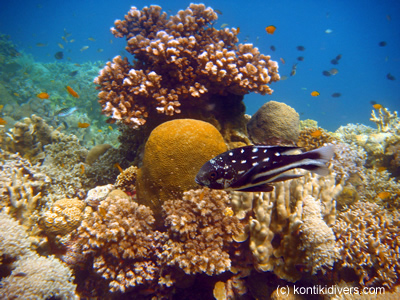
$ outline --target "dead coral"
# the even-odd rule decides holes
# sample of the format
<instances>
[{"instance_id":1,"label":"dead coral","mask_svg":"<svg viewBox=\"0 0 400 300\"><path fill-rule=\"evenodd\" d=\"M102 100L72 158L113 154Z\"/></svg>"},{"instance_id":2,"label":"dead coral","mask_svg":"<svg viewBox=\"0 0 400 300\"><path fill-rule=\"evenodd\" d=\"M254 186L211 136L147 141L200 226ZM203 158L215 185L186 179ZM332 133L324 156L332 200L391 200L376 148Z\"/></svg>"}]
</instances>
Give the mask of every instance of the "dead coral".
<instances>
[{"instance_id":1,"label":"dead coral","mask_svg":"<svg viewBox=\"0 0 400 300\"><path fill-rule=\"evenodd\" d=\"M346 211L339 214L336 223L333 227L341 253L340 263L342 267L347 267L353 269L359 277L359 284L363 286L383 286L390 288L399 283L400 255L400 214L397 212L390 214L381 207L374 203L362 202L357 202Z\"/></svg>"},{"instance_id":2,"label":"dead coral","mask_svg":"<svg viewBox=\"0 0 400 300\"><path fill-rule=\"evenodd\" d=\"M238 219L229 212L229 203L230 197L226 192L202 188L204 189L192 190L184 193L182 200L171 200L167 201L162 205L165 213L165 221L170 238L163 247L163 260L170 266L178 266L187 274L205 273L209 275L219 274L231 269L231 260L229 254L229 249L235 235L239 235L243 229Z\"/></svg>"}]
</instances>

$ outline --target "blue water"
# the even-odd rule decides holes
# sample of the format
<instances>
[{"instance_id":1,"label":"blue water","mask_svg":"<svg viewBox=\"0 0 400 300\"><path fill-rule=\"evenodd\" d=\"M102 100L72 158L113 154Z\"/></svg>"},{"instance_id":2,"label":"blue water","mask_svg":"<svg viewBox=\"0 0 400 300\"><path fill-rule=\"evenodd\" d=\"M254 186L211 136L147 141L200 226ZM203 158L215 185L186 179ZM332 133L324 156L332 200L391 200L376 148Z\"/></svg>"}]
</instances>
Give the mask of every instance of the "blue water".
<instances>
[{"instance_id":1,"label":"blue water","mask_svg":"<svg viewBox=\"0 0 400 300\"><path fill-rule=\"evenodd\" d=\"M399 110L400 96L400 1L373 1L369 0L349 1L301 1L285 0L263 1L230 1L204 1L208 5L223 12L215 26L219 28L223 23L228 23L230 27L240 27L239 41L247 40L258 47L262 53L271 55L273 60L279 61L281 76L286 75L289 79L270 85L275 90L272 95L263 96L252 93L246 96L245 101L248 113L252 114L265 102L272 100L284 102L293 107L301 114L301 119L311 118L317 120L320 126L332 130L348 123L361 123L375 127L369 120L371 109L370 101L376 101L392 111ZM139 8L153 4L157 4L170 14L174 14L180 9L184 9L189 5L190 1L158 1L157 3L145 1L112 1L2 1L0 12L0 32L9 35L20 51L33 54L35 60L44 62L55 61L54 53L61 50L57 43L65 44L65 58L69 58L71 62L81 63L87 61L108 60L122 52L126 41L113 37L109 30L115 19L121 19L133 4ZM304 61L298 63L296 76L289 76L292 66L298 56L304 56ZM340 71L337 75L328 77L322 76L322 71L334 67ZM265 29L267 25L274 25L278 28L273 35L266 34ZM65 43L61 38L65 33L64 28L70 35L67 40L75 39L73 43ZM334 66L329 62L339 54L343 55L338 65ZM313 97L309 94L314 90L320 92L320 97ZM389 72L397 79L392 81L385 78ZM299 45L305 46L305 51L301 52L295 48ZM332 93L342 93L340 98L332 98ZM385 40L387 44L384 48L377 44ZM49 44L45 47L36 47L37 43ZM277 48L275 52L270 50L271 44ZM89 46L88 50L80 51L83 46ZM329 28L333 33L324 33ZM282 65L280 58L287 62ZM88 40L89 36L96 41Z\"/></svg>"}]
</instances>

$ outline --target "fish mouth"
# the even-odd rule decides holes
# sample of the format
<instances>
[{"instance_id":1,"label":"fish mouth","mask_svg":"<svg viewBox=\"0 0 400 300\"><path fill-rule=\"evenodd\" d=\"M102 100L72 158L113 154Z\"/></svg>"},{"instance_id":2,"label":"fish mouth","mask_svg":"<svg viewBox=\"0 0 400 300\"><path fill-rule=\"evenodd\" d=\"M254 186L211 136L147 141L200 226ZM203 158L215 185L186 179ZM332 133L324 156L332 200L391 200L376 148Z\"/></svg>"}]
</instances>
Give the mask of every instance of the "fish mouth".
<instances>
[{"instance_id":1,"label":"fish mouth","mask_svg":"<svg viewBox=\"0 0 400 300\"><path fill-rule=\"evenodd\" d=\"M200 183L200 181L196 176L195 181L196 183L202 186L204 186L204 183L203 185L201 181Z\"/></svg>"}]
</instances>

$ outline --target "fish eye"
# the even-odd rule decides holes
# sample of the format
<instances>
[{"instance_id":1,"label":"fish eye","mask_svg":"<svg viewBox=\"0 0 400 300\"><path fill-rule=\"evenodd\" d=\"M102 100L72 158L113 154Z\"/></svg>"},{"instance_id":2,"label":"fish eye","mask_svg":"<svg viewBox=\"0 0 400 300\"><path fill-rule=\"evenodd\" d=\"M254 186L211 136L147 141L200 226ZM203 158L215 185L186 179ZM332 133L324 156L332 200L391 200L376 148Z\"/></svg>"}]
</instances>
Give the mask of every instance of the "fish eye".
<instances>
[{"instance_id":1,"label":"fish eye","mask_svg":"<svg viewBox=\"0 0 400 300\"><path fill-rule=\"evenodd\" d=\"M210 173L209 176L210 179L213 180L217 178L218 174L216 171L214 171Z\"/></svg>"}]
</instances>

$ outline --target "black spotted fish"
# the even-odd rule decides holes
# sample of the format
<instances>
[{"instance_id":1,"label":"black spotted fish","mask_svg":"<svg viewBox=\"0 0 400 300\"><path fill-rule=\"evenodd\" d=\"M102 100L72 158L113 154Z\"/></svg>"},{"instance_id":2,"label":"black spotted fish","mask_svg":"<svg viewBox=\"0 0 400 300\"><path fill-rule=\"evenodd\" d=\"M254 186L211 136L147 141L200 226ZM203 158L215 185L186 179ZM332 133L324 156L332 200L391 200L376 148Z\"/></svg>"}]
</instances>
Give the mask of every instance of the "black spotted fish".
<instances>
[{"instance_id":1,"label":"black spotted fish","mask_svg":"<svg viewBox=\"0 0 400 300\"><path fill-rule=\"evenodd\" d=\"M215 189L234 190L252 192L268 192L274 190L270 183L301 177L303 175L291 174L285 172L297 168L301 168L322 175L327 175L329 170L326 164L333 157L334 151L333 145L323 147L299 154L293 154L300 148L296 147L270 146L253 145L234 149L225 152L217 156L204 164L196 176L195 181L200 185Z\"/></svg>"}]
</instances>

